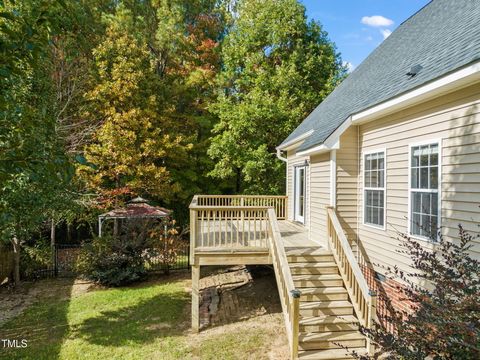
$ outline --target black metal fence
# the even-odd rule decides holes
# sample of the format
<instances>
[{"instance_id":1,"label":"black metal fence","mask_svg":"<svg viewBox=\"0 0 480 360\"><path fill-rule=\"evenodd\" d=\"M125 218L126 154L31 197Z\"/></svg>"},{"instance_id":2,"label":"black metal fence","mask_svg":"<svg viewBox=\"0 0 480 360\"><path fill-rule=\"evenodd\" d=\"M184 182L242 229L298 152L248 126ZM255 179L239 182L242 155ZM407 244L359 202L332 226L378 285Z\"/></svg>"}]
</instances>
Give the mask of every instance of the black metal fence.
<instances>
[{"instance_id":1,"label":"black metal fence","mask_svg":"<svg viewBox=\"0 0 480 360\"><path fill-rule=\"evenodd\" d=\"M175 241L175 244L165 243L161 249L147 249L148 256L146 256L146 267L148 272L161 272L166 273L177 270L185 270L190 269L190 248L188 240ZM34 279L60 277L68 277L76 275L76 262L82 248L82 244L56 244L53 248L52 264L48 265L43 268L37 269L26 276L27 279Z\"/></svg>"},{"instance_id":2,"label":"black metal fence","mask_svg":"<svg viewBox=\"0 0 480 360\"><path fill-rule=\"evenodd\" d=\"M162 249L151 249L150 256L147 257L147 264L146 264L148 271L153 272L160 272L159 271L167 273L171 270L181 270L190 268L190 244L188 240L176 240L175 243L165 242Z\"/></svg>"}]
</instances>

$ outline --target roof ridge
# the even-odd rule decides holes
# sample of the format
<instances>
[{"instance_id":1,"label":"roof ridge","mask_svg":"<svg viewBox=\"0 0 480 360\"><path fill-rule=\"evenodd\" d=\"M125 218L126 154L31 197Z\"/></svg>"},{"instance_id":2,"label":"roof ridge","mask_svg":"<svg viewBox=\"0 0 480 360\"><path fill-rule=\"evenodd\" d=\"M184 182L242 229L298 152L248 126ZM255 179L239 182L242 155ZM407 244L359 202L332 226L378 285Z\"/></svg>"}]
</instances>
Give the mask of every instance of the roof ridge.
<instances>
[{"instance_id":1,"label":"roof ridge","mask_svg":"<svg viewBox=\"0 0 480 360\"><path fill-rule=\"evenodd\" d=\"M432 4L434 0L430 0L427 4L424 5L419 9L411 15L408 18L401 22L397 28L401 26L408 21L414 17L419 13L425 8L431 4Z\"/></svg>"}]
</instances>

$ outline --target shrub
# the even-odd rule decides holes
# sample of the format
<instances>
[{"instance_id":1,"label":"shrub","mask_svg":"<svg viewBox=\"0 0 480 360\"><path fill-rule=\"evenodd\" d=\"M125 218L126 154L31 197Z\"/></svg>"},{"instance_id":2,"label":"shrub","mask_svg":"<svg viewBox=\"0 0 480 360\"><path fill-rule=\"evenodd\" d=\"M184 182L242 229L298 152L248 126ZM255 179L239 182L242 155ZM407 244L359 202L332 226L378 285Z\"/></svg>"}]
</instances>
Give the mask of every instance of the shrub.
<instances>
[{"instance_id":1,"label":"shrub","mask_svg":"<svg viewBox=\"0 0 480 360\"><path fill-rule=\"evenodd\" d=\"M167 275L169 272L171 267L175 265L179 260L180 256L187 256L185 253L185 242L183 239L187 230L180 232L178 228L175 225L175 221L173 220L160 226L155 227L148 233L148 240L149 246L146 253L148 266L153 269L158 268L158 265ZM165 224L167 229L165 232Z\"/></svg>"},{"instance_id":2,"label":"shrub","mask_svg":"<svg viewBox=\"0 0 480 360\"><path fill-rule=\"evenodd\" d=\"M454 242L441 238L433 251L426 249L423 244L407 236L402 236L403 252L412 259L413 272L407 274L396 268L389 269L388 277L402 280L405 285L397 287L406 302L411 304L409 311L400 311L389 305L389 315L381 316L375 329L361 328L361 331L377 345L378 350L373 357L356 355L357 358L364 359L378 358L386 355L388 359L480 359L480 262L469 255L473 244L473 237L459 225L459 239ZM389 333L380 323L388 323L393 325L394 331Z\"/></svg>"},{"instance_id":3,"label":"shrub","mask_svg":"<svg viewBox=\"0 0 480 360\"><path fill-rule=\"evenodd\" d=\"M146 274L144 255L144 242L140 242L135 238L125 236L120 238L108 237L96 238L90 243L83 246L78 258L76 266L77 271L85 278L106 286L120 286L141 280Z\"/></svg>"},{"instance_id":4,"label":"shrub","mask_svg":"<svg viewBox=\"0 0 480 360\"><path fill-rule=\"evenodd\" d=\"M53 268L53 259L52 250L50 246L46 240L39 240L38 242L31 246L26 245L21 248L20 270L22 278L31 278L35 277L38 272L44 270L50 269L51 271Z\"/></svg>"}]
</instances>

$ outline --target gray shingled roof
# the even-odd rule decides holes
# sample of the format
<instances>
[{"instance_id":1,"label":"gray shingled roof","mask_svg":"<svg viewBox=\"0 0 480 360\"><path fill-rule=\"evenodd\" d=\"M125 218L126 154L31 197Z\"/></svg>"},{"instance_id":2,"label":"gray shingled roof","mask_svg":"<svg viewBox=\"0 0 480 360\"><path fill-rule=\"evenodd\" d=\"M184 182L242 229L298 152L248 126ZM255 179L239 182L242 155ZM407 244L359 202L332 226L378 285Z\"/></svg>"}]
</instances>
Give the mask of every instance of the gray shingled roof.
<instances>
[{"instance_id":1,"label":"gray shingled roof","mask_svg":"<svg viewBox=\"0 0 480 360\"><path fill-rule=\"evenodd\" d=\"M403 23L352 72L282 143L283 144L313 129L313 133L298 150L304 150L323 143L350 115L359 112L426 83L480 59L480 0L434 0ZM406 75L412 67L419 64L424 68L413 78Z\"/></svg>"}]
</instances>

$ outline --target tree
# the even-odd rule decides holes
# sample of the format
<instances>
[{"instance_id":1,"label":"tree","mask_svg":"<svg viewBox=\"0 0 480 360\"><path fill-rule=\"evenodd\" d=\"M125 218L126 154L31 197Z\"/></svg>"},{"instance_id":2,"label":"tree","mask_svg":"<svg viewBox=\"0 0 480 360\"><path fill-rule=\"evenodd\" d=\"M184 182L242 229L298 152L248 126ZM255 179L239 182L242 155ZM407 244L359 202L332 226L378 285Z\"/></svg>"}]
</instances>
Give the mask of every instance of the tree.
<instances>
[{"instance_id":1,"label":"tree","mask_svg":"<svg viewBox=\"0 0 480 360\"><path fill-rule=\"evenodd\" d=\"M66 194L73 174L72 167L63 150L63 146L56 135L55 118L51 110L52 98L52 89L49 73L50 68L44 66L47 58L49 42L54 34L60 30L62 24L58 14L68 17L63 2L32 1L19 3L7 1L3 2L0 17L1 36L0 41L0 211L0 240L12 242L15 254L15 282L19 281L20 246L30 234L41 226L48 213L62 204L67 198Z\"/></svg>"},{"instance_id":2,"label":"tree","mask_svg":"<svg viewBox=\"0 0 480 360\"><path fill-rule=\"evenodd\" d=\"M232 21L222 48L222 71L218 79L222 90L210 110L219 117L219 122L215 127L209 154L216 163L211 175L218 179L235 179L237 192L276 193L283 191L284 167L275 157L275 148L333 89L346 73L339 55L318 22L307 21L304 6L295 0L242 0L237 2Z\"/></svg>"},{"instance_id":3,"label":"tree","mask_svg":"<svg viewBox=\"0 0 480 360\"><path fill-rule=\"evenodd\" d=\"M389 305L387 314L379 316L379 322L374 329L361 328L361 331L377 345L377 353L373 356L355 356L360 359L378 358L388 353L388 359L422 360L427 358L438 359L478 359L480 355L480 262L470 256L474 237L468 233L459 225L459 241L451 241L441 238L434 251L427 249L419 242L407 236L402 237L403 252L412 259L413 272L404 272L396 268L389 269L389 277L400 280L405 286L397 286L405 302L411 304L409 311L400 311ZM386 323L392 324L394 331L390 332L381 325Z\"/></svg>"},{"instance_id":4,"label":"tree","mask_svg":"<svg viewBox=\"0 0 480 360\"><path fill-rule=\"evenodd\" d=\"M171 1L124 1L117 6L113 15L104 16L108 27L106 36L94 51L94 73L91 90L86 94L89 104L83 117L90 124L101 123L100 127L93 132L92 140L85 148L85 160L79 171L89 187L102 193L105 199L124 194L140 193L175 210L177 219L183 215L192 195L199 192L215 192L218 186L207 177L214 164L206 153L216 116L207 110L207 106L215 96L215 78L220 67L219 46L224 29L223 14L216 0L198 1L175 0ZM150 147L149 155L142 154L142 141ZM135 114L127 115L127 109L136 109ZM142 163L150 167L147 173ZM95 165L95 170L90 167L86 164Z\"/></svg>"},{"instance_id":5,"label":"tree","mask_svg":"<svg viewBox=\"0 0 480 360\"><path fill-rule=\"evenodd\" d=\"M180 186L171 176L169 168L170 164L183 163L192 144L187 143L182 135L175 132L175 125L168 113L170 111L162 82L155 69L155 62L143 37L134 31L135 25L140 20L133 17L131 11L123 7L119 7L114 15L107 18L108 24L105 38L94 51L96 85L86 96L90 103L86 117L100 116L102 124L93 136L93 142L85 147L86 164L79 166L79 172L86 180L90 188L97 190L106 199L120 200L123 194L148 194L156 198L169 199L178 191Z\"/></svg>"},{"instance_id":6,"label":"tree","mask_svg":"<svg viewBox=\"0 0 480 360\"><path fill-rule=\"evenodd\" d=\"M157 10L158 22L155 41L152 42L152 49L162 59L163 79L174 110L171 115L177 126L177 131L187 137L193 145L188 158L185 162L172 169L172 176L182 184L182 190L176 194L176 198L168 205L176 210L177 215L187 215L185 209L195 193L217 193L223 184L211 181L207 174L213 169L214 163L206 153L210 143L212 129L218 118L207 107L215 98L217 85L215 80L221 66L220 48L226 24L222 2L214 0L177 0L159 2Z\"/></svg>"}]
</instances>

